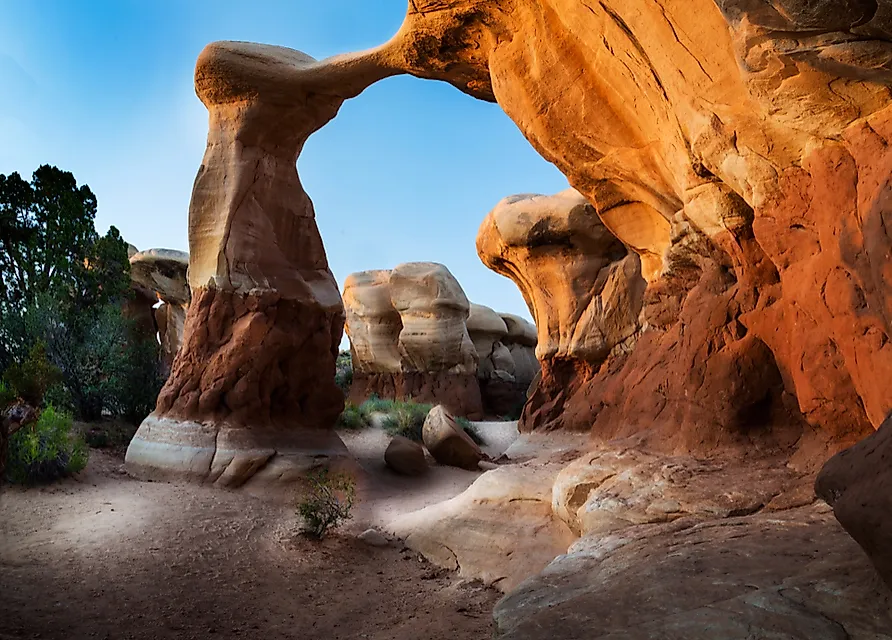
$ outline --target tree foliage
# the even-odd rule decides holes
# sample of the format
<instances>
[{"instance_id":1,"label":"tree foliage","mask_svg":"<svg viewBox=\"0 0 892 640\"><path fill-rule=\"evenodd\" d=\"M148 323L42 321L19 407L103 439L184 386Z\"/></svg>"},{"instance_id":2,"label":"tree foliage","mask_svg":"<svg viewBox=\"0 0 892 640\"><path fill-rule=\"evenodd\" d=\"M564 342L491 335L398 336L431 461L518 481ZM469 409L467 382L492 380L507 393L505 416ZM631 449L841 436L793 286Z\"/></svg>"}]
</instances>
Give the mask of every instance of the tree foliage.
<instances>
[{"instance_id":1,"label":"tree foliage","mask_svg":"<svg viewBox=\"0 0 892 640\"><path fill-rule=\"evenodd\" d=\"M61 384L48 395L63 399L82 420L97 420L105 411L138 421L150 412L161 383L156 339L141 335L132 322L123 316L122 304L132 293L127 245L114 226L102 237L94 229L97 199L87 185L79 186L71 173L44 164L35 171L29 184L16 173L0 177L0 371L10 371L20 379L14 386L32 387L47 393L46 376L33 376L29 373L47 373L32 366L24 369L36 344L60 376Z\"/></svg>"}]
</instances>

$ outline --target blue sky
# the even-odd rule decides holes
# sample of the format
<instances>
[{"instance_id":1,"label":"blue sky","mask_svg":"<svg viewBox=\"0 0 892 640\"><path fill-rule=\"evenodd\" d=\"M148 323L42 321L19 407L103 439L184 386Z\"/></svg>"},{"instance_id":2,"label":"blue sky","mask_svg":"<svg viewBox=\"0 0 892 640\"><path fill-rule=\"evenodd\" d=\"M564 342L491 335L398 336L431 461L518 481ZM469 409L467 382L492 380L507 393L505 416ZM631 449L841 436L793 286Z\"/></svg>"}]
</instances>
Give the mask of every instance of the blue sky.
<instances>
[{"instance_id":1,"label":"blue sky","mask_svg":"<svg viewBox=\"0 0 892 640\"><path fill-rule=\"evenodd\" d=\"M193 180L205 149L207 112L195 96L192 84L193 63L204 44L216 40L246 40L293 47L318 58L381 44L397 30L405 13L406 0L88 0L0 0L0 174L17 171L26 177L43 162L72 171L80 182L89 184L99 199L98 230L117 225L127 240L141 249L156 247L187 249L187 209ZM515 284L485 268L475 254L475 235L486 213L505 195L528 192L551 193L567 188L565 177L540 158L499 107L474 100L443 83L401 77L385 80L344 105L336 119L309 139L299 162L300 177L313 201L332 270L340 285L351 271L391 267L405 261L433 261L447 264L472 301L530 317Z\"/></svg>"}]
</instances>

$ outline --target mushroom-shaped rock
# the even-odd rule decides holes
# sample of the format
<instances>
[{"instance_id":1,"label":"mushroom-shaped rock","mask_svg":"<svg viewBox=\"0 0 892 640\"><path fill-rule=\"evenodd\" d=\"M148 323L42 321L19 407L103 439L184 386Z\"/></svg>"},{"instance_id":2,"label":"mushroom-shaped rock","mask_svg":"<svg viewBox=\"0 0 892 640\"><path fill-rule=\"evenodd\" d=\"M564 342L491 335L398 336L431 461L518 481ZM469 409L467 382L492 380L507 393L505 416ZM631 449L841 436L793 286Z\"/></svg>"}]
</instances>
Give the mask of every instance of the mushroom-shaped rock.
<instances>
[{"instance_id":1,"label":"mushroom-shaped rock","mask_svg":"<svg viewBox=\"0 0 892 640\"><path fill-rule=\"evenodd\" d=\"M394 306L401 316L402 326L399 339L399 345L404 371L448 371L458 374L476 374L477 359L475 350L467 331L466 323L469 313L470 305L459 283L445 266L439 263L417 262L398 265L390 275L391 298Z\"/></svg>"},{"instance_id":2,"label":"mushroom-shaped rock","mask_svg":"<svg viewBox=\"0 0 892 640\"><path fill-rule=\"evenodd\" d=\"M375 270L355 273L347 277L344 287L343 296L346 314L346 323L345 328L351 344L354 373L398 373L402 370L398 345L402 324L399 314L391 302L390 270Z\"/></svg>"},{"instance_id":3,"label":"mushroom-shaped rock","mask_svg":"<svg viewBox=\"0 0 892 640\"><path fill-rule=\"evenodd\" d=\"M402 436L395 436L390 442L384 453L384 458L386 465L401 475L412 476L418 476L427 471L428 467L423 447L418 443Z\"/></svg>"},{"instance_id":4,"label":"mushroom-shaped rock","mask_svg":"<svg viewBox=\"0 0 892 640\"><path fill-rule=\"evenodd\" d=\"M192 293L182 345L154 413L143 422L127 451L128 470L142 477L184 478L230 486L295 482L307 469L345 458L348 452L332 428L343 407L343 395L335 384L335 363L345 317L338 287L330 271L310 200L296 173L296 161L308 137L335 117L342 103L376 81L396 73L377 50L320 61L296 50L241 42L218 42L204 48L195 69L196 92L209 111L209 134L205 155L194 185L189 214L189 283Z\"/></svg>"},{"instance_id":5,"label":"mushroom-shaped rock","mask_svg":"<svg viewBox=\"0 0 892 640\"><path fill-rule=\"evenodd\" d=\"M504 321L497 313L490 308L479 304L471 304L470 311L467 321L467 330L476 350L478 358L478 377L484 379L491 378L495 369L492 359L493 352L496 344L501 345L501 341L507 335L508 330ZM509 371L513 376L513 362L511 362Z\"/></svg>"},{"instance_id":6,"label":"mushroom-shaped rock","mask_svg":"<svg viewBox=\"0 0 892 640\"><path fill-rule=\"evenodd\" d=\"M484 459L484 455L479 447L461 427L450 413L442 406L438 405L431 409L423 425L423 440L425 446L437 462L444 465L453 466L469 470L477 470L480 461Z\"/></svg>"},{"instance_id":7,"label":"mushroom-shaped rock","mask_svg":"<svg viewBox=\"0 0 892 640\"><path fill-rule=\"evenodd\" d=\"M476 419L484 416L477 376L477 354L466 327L470 306L460 285L445 266L435 263L405 263L390 271L374 271L352 274L345 283L344 302L347 312L347 332L350 337L354 363L354 376L349 395L351 401L360 403L374 394L384 398L411 399L419 402L443 404L455 413Z\"/></svg>"},{"instance_id":8,"label":"mushroom-shaped rock","mask_svg":"<svg viewBox=\"0 0 892 640\"><path fill-rule=\"evenodd\" d=\"M477 248L479 256L488 267L511 278L518 284L534 315L538 331L537 352L538 359L573 358L589 361L602 360L614 346L636 334L644 287L637 255L631 253L602 223L596 211L581 194L571 189L552 196L517 196L506 198L487 216L478 233ZM515 335L527 328L517 322L511 323Z\"/></svg>"},{"instance_id":9,"label":"mushroom-shaped rock","mask_svg":"<svg viewBox=\"0 0 892 640\"><path fill-rule=\"evenodd\" d=\"M170 304L187 305L191 297L187 276L187 272L189 264L189 254L181 251L166 249L149 249L135 253L130 258L131 280L146 289L156 292L159 299Z\"/></svg>"}]
</instances>

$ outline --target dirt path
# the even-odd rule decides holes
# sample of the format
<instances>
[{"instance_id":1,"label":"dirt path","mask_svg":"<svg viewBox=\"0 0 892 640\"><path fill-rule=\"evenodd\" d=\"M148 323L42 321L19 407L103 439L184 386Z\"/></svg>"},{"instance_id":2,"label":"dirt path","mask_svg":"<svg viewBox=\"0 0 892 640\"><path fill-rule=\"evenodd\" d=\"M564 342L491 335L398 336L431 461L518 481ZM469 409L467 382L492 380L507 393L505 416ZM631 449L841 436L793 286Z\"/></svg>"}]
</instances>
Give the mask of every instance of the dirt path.
<instances>
[{"instance_id":1,"label":"dirt path","mask_svg":"<svg viewBox=\"0 0 892 640\"><path fill-rule=\"evenodd\" d=\"M0 638L299 638L306 639L449 640L489 638L492 632L491 612L498 593L432 567L400 544L378 549L357 540L354 534L365 525L358 521L345 533L315 544L295 535L297 521L292 509L270 504L247 495L199 487L136 482L120 472L120 458L94 450L90 466L80 479L29 491L10 489L0 496ZM457 476L448 470L446 486L439 484L435 495L461 491L475 476ZM387 478L383 510L393 512L399 486ZM365 513L377 512L374 487L366 490ZM416 493L412 503L423 503Z\"/></svg>"}]
</instances>

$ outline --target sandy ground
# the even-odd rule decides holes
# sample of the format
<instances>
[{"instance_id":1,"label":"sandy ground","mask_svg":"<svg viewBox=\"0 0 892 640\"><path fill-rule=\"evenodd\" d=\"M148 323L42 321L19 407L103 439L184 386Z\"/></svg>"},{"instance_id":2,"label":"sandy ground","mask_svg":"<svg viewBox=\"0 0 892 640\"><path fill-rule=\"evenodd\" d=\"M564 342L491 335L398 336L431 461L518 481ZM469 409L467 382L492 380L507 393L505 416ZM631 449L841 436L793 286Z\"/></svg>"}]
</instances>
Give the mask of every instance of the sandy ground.
<instances>
[{"instance_id":1,"label":"sandy ground","mask_svg":"<svg viewBox=\"0 0 892 640\"><path fill-rule=\"evenodd\" d=\"M492 636L491 611L499 593L435 568L397 541L385 548L372 547L358 540L355 534L398 515L453 496L465 489L479 474L436 466L423 478L401 478L385 469L381 458L387 439L381 433L345 434L345 440L367 473L362 481L356 517L343 531L319 543L301 538L294 509L242 494L203 487L136 482L123 474L122 452L93 451L89 467L79 478L48 487L26 490L11 488L0 494L0 638L264 638L416 640L484 639ZM493 454L511 443L512 425L488 426Z\"/></svg>"}]
</instances>

